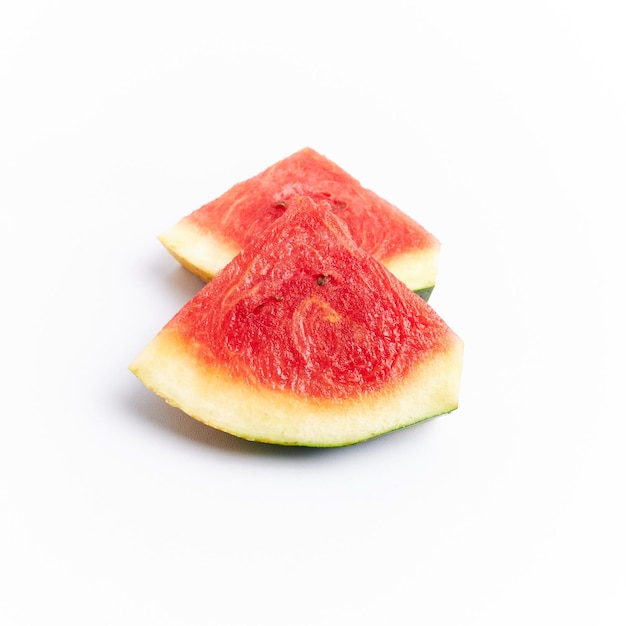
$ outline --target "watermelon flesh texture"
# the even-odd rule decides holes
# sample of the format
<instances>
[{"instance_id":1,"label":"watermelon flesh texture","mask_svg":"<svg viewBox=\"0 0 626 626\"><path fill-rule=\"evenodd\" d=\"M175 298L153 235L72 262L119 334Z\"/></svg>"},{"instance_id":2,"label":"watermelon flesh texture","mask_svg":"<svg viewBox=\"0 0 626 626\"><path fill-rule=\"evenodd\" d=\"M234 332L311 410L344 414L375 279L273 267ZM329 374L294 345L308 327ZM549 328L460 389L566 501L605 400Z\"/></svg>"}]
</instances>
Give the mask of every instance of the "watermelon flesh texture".
<instances>
[{"instance_id":1,"label":"watermelon flesh texture","mask_svg":"<svg viewBox=\"0 0 626 626\"><path fill-rule=\"evenodd\" d=\"M440 244L436 238L419 224L396 207L362 185L354 178L330 160L310 148L305 148L280 161L252 178L235 185L222 195L182 219L170 229L159 236L160 241L181 264L204 280L209 280L273 221L283 214L293 199L305 195L317 200L325 200L346 223L355 242L382 263L411 289L427 299L435 283Z\"/></svg>"},{"instance_id":2,"label":"watermelon flesh texture","mask_svg":"<svg viewBox=\"0 0 626 626\"><path fill-rule=\"evenodd\" d=\"M193 417L216 428L246 439L286 445L340 446L358 442L456 409L458 402L463 347L461 340L430 307L356 243L330 203L300 196L260 237L248 245L160 331L129 367L146 386Z\"/></svg>"}]
</instances>

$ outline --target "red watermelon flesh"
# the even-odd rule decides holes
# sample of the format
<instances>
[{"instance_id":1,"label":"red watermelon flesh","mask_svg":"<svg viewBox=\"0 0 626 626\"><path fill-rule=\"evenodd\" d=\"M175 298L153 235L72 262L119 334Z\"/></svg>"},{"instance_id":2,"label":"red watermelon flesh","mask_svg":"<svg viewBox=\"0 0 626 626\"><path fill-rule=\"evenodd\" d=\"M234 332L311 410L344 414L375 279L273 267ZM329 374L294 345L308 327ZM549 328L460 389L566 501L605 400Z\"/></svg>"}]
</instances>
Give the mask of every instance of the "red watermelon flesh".
<instances>
[{"instance_id":1,"label":"red watermelon flesh","mask_svg":"<svg viewBox=\"0 0 626 626\"><path fill-rule=\"evenodd\" d=\"M335 446L357 442L457 408L463 343L434 310L353 241L345 224L327 202L300 196L263 234L248 245L172 319L135 360L130 369L152 390L200 421L244 438L288 445Z\"/></svg>"},{"instance_id":2,"label":"red watermelon flesh","mask_svg":"<svg viewBox=\"0 0 626 626\"><path fill-rule=\"evenodd\" d=\"M310 148L305 148L280 161L252 178L235 185L222 195L182 219L159 238L172 255L193 272L207 281L272 222L282 214L293 199L305 195L318 200L326 200L332 208L347 224L352 237L357 244L385 265L413 290L432 290L436 279L439 242L432 234L398 208L363 186L354 178L330 160Z\"/></svg>"}]
</instances>

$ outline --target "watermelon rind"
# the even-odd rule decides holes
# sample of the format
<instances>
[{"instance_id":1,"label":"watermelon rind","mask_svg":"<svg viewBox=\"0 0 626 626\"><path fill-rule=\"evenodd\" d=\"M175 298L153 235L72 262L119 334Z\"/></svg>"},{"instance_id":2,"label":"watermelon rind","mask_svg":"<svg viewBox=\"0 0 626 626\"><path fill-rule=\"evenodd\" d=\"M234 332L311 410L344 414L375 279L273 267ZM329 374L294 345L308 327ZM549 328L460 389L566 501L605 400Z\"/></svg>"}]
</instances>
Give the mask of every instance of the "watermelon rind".
<instances>
[{"instance_id":1,"label":"watermelon rind","mask_svg":"<svg viewBox=\"0 0 626 626\"><path fill-rule=\"evenodd\" d=\"M404 380L383 392L360 395L352 400L338 400L303 397L281 391L249 385L222 372L208 368L193 355L175 332L162 331L130 365L130 369L148 388L191 417L216 429L247 440L287 446L322 447L342 447L365 441L392 431L401 429L433 417L454 411L458 407L463 345L456 337L445 350L418 364Z\"/></svg>"}]
</instances>

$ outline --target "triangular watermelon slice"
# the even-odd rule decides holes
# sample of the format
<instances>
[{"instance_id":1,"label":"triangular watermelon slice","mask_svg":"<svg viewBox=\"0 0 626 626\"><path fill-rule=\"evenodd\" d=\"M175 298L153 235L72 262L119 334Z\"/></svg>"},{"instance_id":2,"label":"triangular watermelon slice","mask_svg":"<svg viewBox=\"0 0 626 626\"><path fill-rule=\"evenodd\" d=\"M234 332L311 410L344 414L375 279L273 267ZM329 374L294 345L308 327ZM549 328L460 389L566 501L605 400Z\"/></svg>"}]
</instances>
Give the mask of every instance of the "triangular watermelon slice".
<instances>
[{"instance_id":1,"label":"triangular watermelon slice","mask_svg":"<svg viewBox=\"0 0 626 626\"><path fill-rule=\"evenodd\" d=\"M356 243L382 263L411 289L427 299L435 284L440 244L436 238L398 208L364 187L359 182L330 160L307 147L280 161L252 178L237 184L220 196L182 219L158 238L181 264L206 281L210 279L285 210L292 199L302 195L328 200L336 212L346 223Z\"/></svg>"},{"instance_id":2,"label":"triangular watermelon slice","mask_svg":"<svg viewBox=\"0 0 626 626\"><path fill-rule=\"evenodd\" d=\"M293 201L283 215L238 254L222 271L176 314L129 367L152 390L193 417L216 428L247 439L287 445L340 446L358 442L457 408L463 349L462 342L433 309L352 240L347 227L328 202L304 197Z\"/></svg>"}]
</instances>

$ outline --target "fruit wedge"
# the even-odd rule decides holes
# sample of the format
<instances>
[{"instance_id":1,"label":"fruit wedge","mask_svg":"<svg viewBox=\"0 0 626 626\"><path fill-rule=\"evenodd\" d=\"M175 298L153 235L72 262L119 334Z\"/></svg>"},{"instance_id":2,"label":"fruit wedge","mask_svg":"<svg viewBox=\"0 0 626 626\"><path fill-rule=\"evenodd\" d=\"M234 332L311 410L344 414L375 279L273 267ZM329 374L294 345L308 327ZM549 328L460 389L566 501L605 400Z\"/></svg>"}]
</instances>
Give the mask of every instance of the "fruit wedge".
<instances>
[{"instance_id":1,"label":"fruit wedge","mask_svg":"<svg viewBox=\"0 0 626 626\"><path fill-rule=\"evenodd\" d=\"M294 198L305 195L318 200L327 200L333 209L346 223L355 242L382 263L411 289L427 300L435 284L440 243L434 236L398 208L364 187L354 178L330 160L310 148L304 148L249 179L237 184L220 196L183 218L158 238L180 263L205 281L209 280L273 221L283 214Z\"/></svg>"},{"instance_id":2,"label":"fruit wedge","mask_svg":"<svg viewBox=\"0 0 626 626\"><path fill-rule=\"evenodd\" d=\"M298 196L257 239L250 241L238 255L171 319L129 367L152 390L199 421L243 438L277 444L325 447L353 444L457 408L464 344L431 307L353 240L350 230L329 201Z\"/></svg>"}]
</instances>

